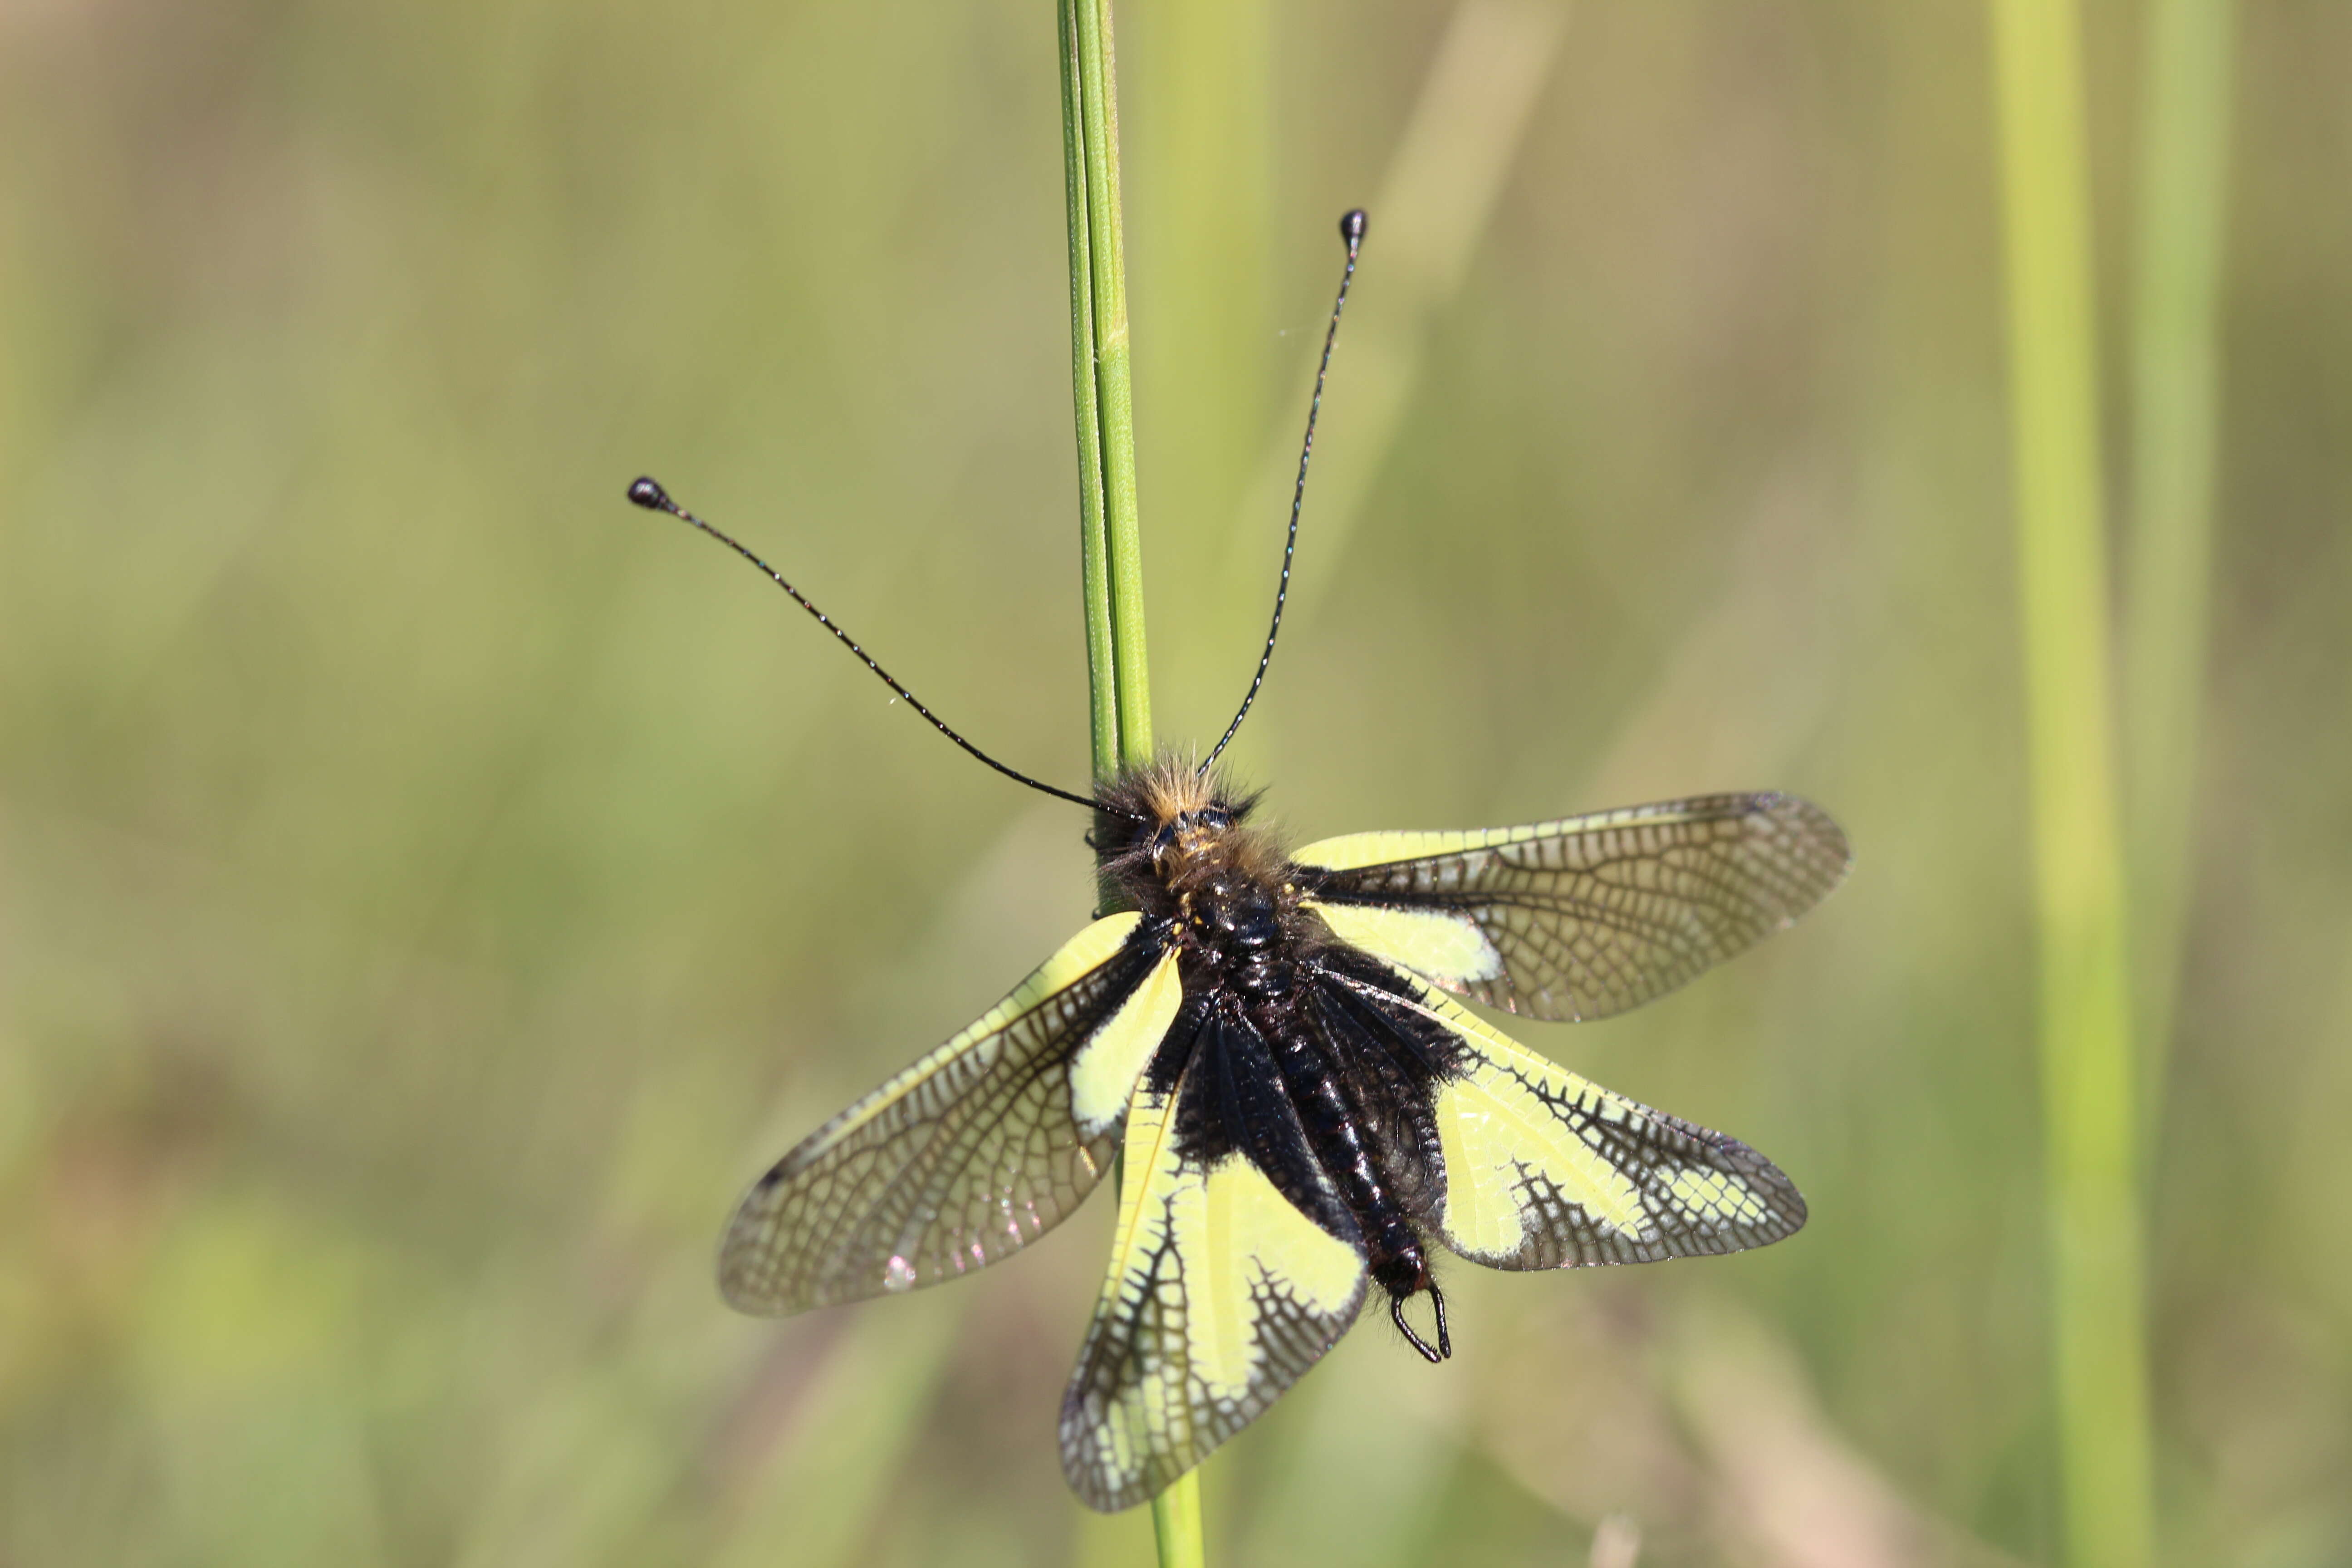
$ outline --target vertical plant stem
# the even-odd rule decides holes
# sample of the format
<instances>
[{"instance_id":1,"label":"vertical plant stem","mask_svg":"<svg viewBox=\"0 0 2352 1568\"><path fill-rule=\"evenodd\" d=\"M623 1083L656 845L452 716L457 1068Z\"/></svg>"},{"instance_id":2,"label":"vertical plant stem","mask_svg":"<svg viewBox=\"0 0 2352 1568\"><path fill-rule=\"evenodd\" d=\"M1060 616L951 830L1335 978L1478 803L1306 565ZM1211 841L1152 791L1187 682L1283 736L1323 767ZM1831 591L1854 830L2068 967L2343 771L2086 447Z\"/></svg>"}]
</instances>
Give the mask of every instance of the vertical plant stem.
<instances>
[{"instance_id":1,"label":"vertical plant stem","mask_svg":"<svg viewBox=\"0 0 2352 1568\"><path fill-rule=\"evenodd\" d=\"M1205 1547L1199 1489L1198 1469L1187 1472L1152 1500L1151 1509L1158 1550L1159 1568L1200 1568L1205 1562Z\"/></svg>"},{"instance_id":2,"label":"vertical plant stem","mask_svg":"<svg viewBox=\"0 0 2352 1568\"><path fill-rule=\"evenodd\" d=\"M1114 58L1109 0L1059 0L1072 299L1073 374L1082 489L1082 574L1087 615L1093 765L1099 784L1120 767L1150 762L1153 752L1144 623L1130 366L1119 193ZM1196 1471L1191 1471L1152 1500L1160 1568L1202 1568L1205 1553Z\"/></svg>"},{"instance_id":3,"label":"vertical plant stem","mask_svg":"<svg viewBox=\"0 0 2352 1568\"><path fill-rule=\"evenodd\" d=\"M1103 437L1097 377L1093 252L1084 117L1084 83L1079 38L1072 0L1058 0L1071 308L1074 404L1080 489L1082 589L1087 652L1092 773L1098 786L1117 773L1121 756L1118 693L1118 662L1114 639L1110 555L1103 472Z\"/></svg>"},{"instance_id":4,"label":"vertical plant stem","mask_svg":"<svg viewBox=\"0 0 2352 1568\"><path fill-rule=\"evenodd\" d=\"M2207 621L2219 403L2219 314L2231 58L2231 0L2155 0L2148 13L2140 134L2133 336L2132 525L2128 537L2124 679L2127 839L2137 951L2134 1003L2151 1071L2144 1098L2150 1127L2158 1125L2158 1065L2169 1041L2190 872L2193 800Z\"/></svg>"},{"instance_id":5,"label":"vertical plant stem","mask_svg":"<svg viewBox=\"0 0 2352 1568\"><path fill-rule=\"evenodd\" d=\"M2137 1156L2138 1097L2130 1042L2130 978L2119 818L2093 331L2091 253L2078 18L2074 0L1991 0L2005 238L2017 546L2035 886L2041 960L2041 1024L2053 1372L2066 1553L2074 1568L2149 1568L2153 1547Z\"/></svg>"},{"instance_id":6,"label":"vertical plant stem","mask_svg":"<svg viewBox=\"0 0 2352 1568\"><path fill-rule=\"evenodd\" d=\"M1087 268L1086 367L1075 364L1080 348L1075 318L1078 281L1074 270L1074 382L1092 381L1078 395L1082 420L1091 407L1102 516L1103 572L1108 581L1110 679L1117 729L1115 754L1122 764L1148 763L1152 753L1134 436L1131 368L1119 195L1114 50L1109 0L1060 0L1065 37L1066 171L1079 177L1068 198L1074 225L1083 216L1085 257L1073 229L1073 269L1083 260ZM1089 432L1080 431L1082 468ZM1101 767L1102 737L1097 732L1097 766ZM1097 690L1105 683L1096 668Z\"/></svg>"}]
</instances>

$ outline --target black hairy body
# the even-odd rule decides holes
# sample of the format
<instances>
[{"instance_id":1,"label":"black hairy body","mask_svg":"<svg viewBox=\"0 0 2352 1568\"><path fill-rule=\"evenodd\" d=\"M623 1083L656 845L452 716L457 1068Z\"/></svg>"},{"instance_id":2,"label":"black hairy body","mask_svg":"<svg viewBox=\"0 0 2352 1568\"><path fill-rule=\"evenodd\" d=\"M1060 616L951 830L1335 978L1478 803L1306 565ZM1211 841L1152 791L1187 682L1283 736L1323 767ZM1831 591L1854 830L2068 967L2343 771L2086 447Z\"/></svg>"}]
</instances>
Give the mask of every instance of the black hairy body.
<instances>
[{"instance_id":1,"label":"black hairy body","mask_svg":"<svg viewBox=\"0 0 2352 1568\"><path fill-rule=\"evenodd\" d=\"M1413 1216L1440 1211L1443 1177L1432 1096L1455 1053L1444 1029L1416 1026L1408 983L1380 961L1339 942L1305 903L1322 874L1289 861L1273 833L1248 821L1256 801L1189 763L1170 759L1123 773L1104 793L1093 842L1105 875L1152 929L1168 931L1178 948L1184 1004L1146 1072L1151 1088L1165 1094L1184 1084L1175 1123L1180 1151L1204 1166L1240 1153L1323 1229L1363 1249L1372 1279L1389 1293L1393 1315L1413 1293L1433 1289L1428 1246ZM1447 1350L1441 1302L1437 1352L1397 1321L1419 1351L1434 1360Z\"/></svg>"}]
</instances>

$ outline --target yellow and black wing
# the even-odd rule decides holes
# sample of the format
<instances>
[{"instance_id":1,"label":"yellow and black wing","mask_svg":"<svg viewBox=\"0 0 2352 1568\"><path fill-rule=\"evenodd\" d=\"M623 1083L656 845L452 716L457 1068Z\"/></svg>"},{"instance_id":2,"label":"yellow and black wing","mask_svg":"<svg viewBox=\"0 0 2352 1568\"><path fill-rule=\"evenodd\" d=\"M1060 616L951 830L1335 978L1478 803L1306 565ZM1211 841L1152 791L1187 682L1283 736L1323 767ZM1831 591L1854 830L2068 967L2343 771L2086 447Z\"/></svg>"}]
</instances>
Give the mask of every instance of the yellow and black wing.
<instances>
[{"instance_id":1,"label":"yellow and black wing","mask_svg":"<svg viewBox=\"0 0 2352 1568\"><path fill-rule=\"evenodd\" d=\"M1305 1136L1277 1083L1273 1062L1239 1059L1232 1050L1198 1049L1171 1093L1144 1087L1128 1121L1122 1198L1109 1272L1063 1406L1059 1433L1066 1479L1083 1502L1108 1512L1150 1499L1262 1412L1351 1327L1366 1292L1366 1260L1357 1226L1328 1186L1300 1194L1321 1218L1313 1218L1247 1153L1236 1149L1208 1160L1187 1149L1179 1127L1197 1121L1200 1099L1233 1091L1270 1090L1246 1110L1255 1142L1286 1143L1298 1156L1270 1163L1297 1171Z\"/></svg>"},{"instance_id":2,"label":"yellow and black wing","mask_svg":"<svg viewBox=\"0 0 2352 1568\"><path fill-rule=\"evenodd\" d=\"M1622 1012L1676 986L1793 921L1838 885L1851 860L1844 835L1824 812L1800 798L1771 793L1719 795L1628 808L1517 827L1438 833L1363 833L1310 844L1294 858L1309 904L1340 940L1489 1005L1548 1019L1581 1021Z\"/></svg>"},{"instance_id":3,"label":"yellow and black wing","mask_svg":"<svg viewBox=\"0 0 2352 1568\"><path fill-rule=\"evenodd\" d=\"M1782 1239L1803 1226L1807 1206L1785 1173L1747 1144L1604 1089L1511 1040L1429 985L1398 975L1394 990L1337 974L1326 982L1343 989L1354 1016L1410 1051L1444 1058L1429 1092L1443 1179L1403 1194L1451 1248L1475 1262L1504 1269L1530 1269L1640 1262L1743 1250Z\"/></svg>"},{"instance_id":4,"label":"yellow and black wing","mask_svg":"<svg viewBox=\"0 0 2352 1568\"><path fill-rule=\"evenodd\" d=\"M740 1310L776 1315L924 1286L969 1272L1024 1247L1073 1209L1107 1170L1135 1084L1181 1005L1181 989L1169 932L1129 912L1097 921L1079 933L980 1020L818 1129L756 1183L740 1204L720 1247L719 1282L726 1300Z\"/></svg>"}]
</instances>

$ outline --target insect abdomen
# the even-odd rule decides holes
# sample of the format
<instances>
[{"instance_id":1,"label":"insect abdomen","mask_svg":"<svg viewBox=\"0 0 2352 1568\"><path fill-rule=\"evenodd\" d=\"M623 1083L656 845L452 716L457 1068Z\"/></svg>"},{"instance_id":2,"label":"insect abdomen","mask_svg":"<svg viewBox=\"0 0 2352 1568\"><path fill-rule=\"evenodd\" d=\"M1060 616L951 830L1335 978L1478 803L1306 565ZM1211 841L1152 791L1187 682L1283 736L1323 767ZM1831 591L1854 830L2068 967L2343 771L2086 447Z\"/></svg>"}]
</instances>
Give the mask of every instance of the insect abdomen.
<instances>
[{"instance_id":1,"label":"insect abdomen","mask_svg":"<svg viewBox=\"0 0 2352 1568\"><path fill-rule=\"evenodd\" d=\"M1394 1295L1410 1294L1428 1279L1420 1237L1405 1210L1381 1177L1382 1152L1373 1146L1378 1134L1349 1092L1344 1080L1352 1064L1334 1059L1313 1032L1298 1008L1283 1008L1286 1016L1265 1019L1260 1026L1274 1046L1273 1054L1314 1155L1359 1223L1375 1278Z\"/></svg>"}]
</instances>

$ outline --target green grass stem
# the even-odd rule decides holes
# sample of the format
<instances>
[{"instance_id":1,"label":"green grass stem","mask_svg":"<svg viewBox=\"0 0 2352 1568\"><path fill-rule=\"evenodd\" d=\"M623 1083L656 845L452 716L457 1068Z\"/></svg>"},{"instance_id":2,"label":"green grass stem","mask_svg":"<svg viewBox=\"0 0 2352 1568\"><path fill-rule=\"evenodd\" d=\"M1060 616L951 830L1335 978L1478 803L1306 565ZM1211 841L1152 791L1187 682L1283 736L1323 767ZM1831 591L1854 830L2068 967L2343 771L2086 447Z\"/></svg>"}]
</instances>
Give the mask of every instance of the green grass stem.
<instances>
[{"instance_id":1,"label":"green grass stem","mask_svg":"<svg viewBox=\"0 0 2352 1568\"><path fill-rule=\"evenodd\" d=\"M1103 471L1103 433L1096 369L1095 298L1087 142L1083 128L1085 91L1080 38L1071 0L1060 0L1058 8L1071 306L1072 370L1080 495L1082 591L1087 651L1092 774L1098 784L1114 775L1120 763L1118 660L1114 640L1110 554Z\"/></svg>"},{"instance_id":2,"label":"green grass stem","mask_svg":"<svg viewBox=\"0 0 2352 1568\"><path fill-rule=\"evenodd\" d=\"M1083 531L1095 767L1098 780L1123 763L1146 763L1152 752L1136 470L1131 368L1120 205L1112 17L1108 0L1060 0L1066 156L1073 297L1073 363L1084 508L1093 509Z\"/></svg>"},{"instance_id":3,"label":"green grass stem","mask_svg":"<svg viewBox=\"0 0 2352 1568\"><path fill-rule=\"evenodd\" d=\"M2138 1095L2131 1038L2131 982L2120 824L2093 327L2091 247L2079 21L2074 0L1991 0L2006 261L2015 508L2035 897L2041 952L2041 1027L2053 1371L2066 1560L2074 1568L2147 1568L2154 1552L2138 1176Z\"/></svg>"},{"instance_id":4,"label":"green grass stem","mask_svg":"<svg viewBox=\"0 0 2352 1568\"><path fill-rule=\"evenodd\" d=\"M1092 758L1098 783L1123 765L1149 762L1153 749L1144 623L1130 363L1119 190L1114 52L1110 0L1059 0L1066 189L1072 289L1073 375L1082 495L1082 575L1089 661ZM1205 1557L1197 1473L1187 1473L1151 1502L1160 1568L1201 1568Z\"/></svg>"},{"instance_id":5,"label":"green grass stem","mask_svg":"<svg viewBox=\"0 0 2352 1568\"><path fill-rule=\"evenodd\" d=\"M1184 1474L1152 1500L1151 1511L1158 1549L1159 1568L1200 1568L1206 1559L1198 1473L1196 1469Z\"/></svg>"},{"instance_id":6,"label":"green grass stem","mask_svg":"<svg viewBox=\"0 0 2352 1568\"><path fill-rule=\"evenodd\" d=\"M2206 646L2219 414L2220 300L2232 52L2231 0L2154 0L2148 14L2141 113L2132 333L2132 510L2126 542L2123 695L2129 867L2134 900L2136 1016L2152 1068L2168 1045L2190 876L2195 774ZM2158 1072L2150 1070L2146 1095L2150 1126L2157 1125Z\"/></svg>"}]
</instances>

